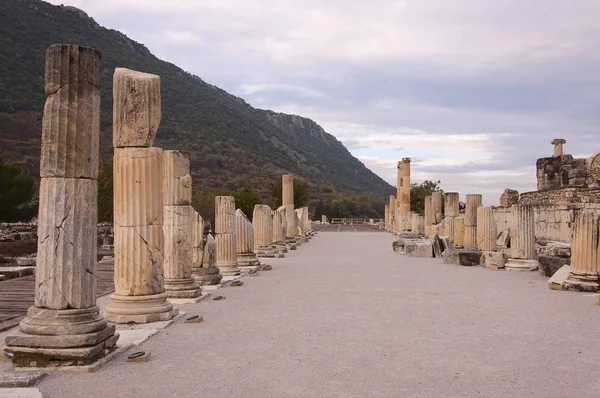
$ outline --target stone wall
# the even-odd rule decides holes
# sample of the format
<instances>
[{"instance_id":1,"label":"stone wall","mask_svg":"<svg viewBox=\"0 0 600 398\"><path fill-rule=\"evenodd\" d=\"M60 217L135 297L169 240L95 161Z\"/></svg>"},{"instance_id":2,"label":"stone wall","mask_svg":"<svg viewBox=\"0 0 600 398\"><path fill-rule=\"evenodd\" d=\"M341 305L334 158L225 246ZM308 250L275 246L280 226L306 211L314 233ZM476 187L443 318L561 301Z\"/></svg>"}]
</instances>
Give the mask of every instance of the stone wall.
<instances>
[{"instance_id":1,"label":"stone wall","mask_svg":"<svg viewBox=\"0 0 600 398\"><path fill-rule=\"evenodd\" d=\"M509 230L511 226L512 215L511 206L494 206L493 209L493 215L496 222L498 234Z\"/></svg>"},{"instance_id":2,"label":"stone wall","mask_svg":"<svg viewBox=\"0 0 600 398\"><path fill-rule=\"evenodd\" d=\"M541 158L537 160L536 164L537 174L537 187L538 191L543 191L566 187L587 187L586 180L586 159L576 159L569 155Z\"/></svg>"}]
</instances>

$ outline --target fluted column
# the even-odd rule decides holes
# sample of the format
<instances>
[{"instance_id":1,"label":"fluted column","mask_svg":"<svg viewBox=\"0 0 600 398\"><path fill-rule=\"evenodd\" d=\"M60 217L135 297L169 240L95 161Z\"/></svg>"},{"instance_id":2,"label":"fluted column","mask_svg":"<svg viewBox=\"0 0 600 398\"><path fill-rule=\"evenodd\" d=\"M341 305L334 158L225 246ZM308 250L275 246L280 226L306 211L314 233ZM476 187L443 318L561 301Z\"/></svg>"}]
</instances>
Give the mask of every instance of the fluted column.
<instances>
[{"instance_id":1,"label":"fluted column","mask_svg":"<svg viewBox=\"0 0 600 398\"><path fill-rule=\"evenodd\" d=\"M238 266L254 266L259 264L259 262L254 251L253 229L251 228L251 224L241 209L237 209L235 213L236 215L236 238Z\"/></svg>"},{"instance_id":2,"label":"fluted column","mask_svg":"<svg viewBox=\"0 0 600 398\"><path fill-rule=\"evenodd\" d=\"M386 204L384 210L384 228L387 232L389 229L388 227L389 223L389 217L390 211L389 206L390 205Z\"/></svg>"},{"instance_id":3,"label":"fluted column","mask_svg":"<svg viewBox=\"0 0 600 398\"><path fill-rule=\"evenodd\" d=\"M432 192L432 223L434 224L438 224L442 222L442 193L440 192Z\"/></svg>"},{"instance_id":4,"label":"fluted column","mask_svg":"<svg viewBox=\"0 0 600 398\"><path fill-rule=\"evenodd\" d=\"M204 222L201 216L195 209L192 213L193 235L192 247L193 255L193 270L197 268L202 268L202 262L204 254Z\"/></svg>"},{"instance_id":5,"label":"fluted column","mask_svg":"<svg viewBox=\"0 0 600 398\"><path fill-rule=\"evenodd\" d=\"M512 212L513 224L511 230L511 258L520 259L535 259L537 256L535 248L535 235L534 208L530 205L522 205L518 204L512 206Z\"/></svg>"},{"instance_id":6,"label":"fluted column","mask_svg":"<svg viewBox=\"0 0 600 398\"><path fill-rule=\"evenodd\" d=\"M460 246L464 247L465 228L464 221L464 217L460 216L454 218L454 242L455 246Z\"/></svg>"},{"instance_id":7,"label":"fluted column","mask_svg":"<svg viewBox=\"0 0 600 398\"><path fill-rule=\"evenodd\" d=\"M253 216L254 246L254 250L258 257L273 257L279 254L278 250L272 245L273 239L273 218L271 208L267 205L259 205L254 206ZM301 220L297 220L296 225L302 226Z\"/></svg>"},{"instance_id":8,"label":"fluted column","mask_svg":"<svg viewBox=\"0 0 600 398\"><path fill-rule=\"evenodd\" d=\"M121 68L116 68L113 78L113 125L114 165L114 272L115 290L106 309L106 317L114 323L143 323L168 320L178 313L167 300L164 283L163 252L164 237L163 233L164 199L162 186L163 178L163 149L151 147L160 122L160 80L158 76Z\"/></svg>"},{"instance_id":9,"label":"fluted column","mask_svg":"<svg viewBox=\"0 0 600 398\"><path fill-rule=\"evenodd\" d=\"M412 233L413 232L423 236L424 233L424 217L420 215L417 213L412 213L411 226Z\"/></svg>"},{"instance_id":10,"label":"fluted column","mask_svg":"<svg viewBox=\"0 0 600 398\"><path fill-rule=\"evenodd\" d=\"M235 234L236 231L235 224L236 219L235 214L235 205L234 198L230 196L217 196L215 200L215 222L216 244L216 264L222 275L237 275L240 273L237 262L237 242Z\"/></svg>"},{"instance_id":11,"label":"fluted column","mask_svg":"<svg viewBox=\"0 0 600 398\"><path fill-rule=\"evenodd\" d=\"M570 274L565 283L568 288L579 290L597 292L600 288L600 215L597 211L585 210L580 210L575 217L575 221L572 240L571 269Z\"/></svg>"},{"instance_id":12,"label":"fluted column","mask_svg":"<svg viewBox=\"0 0 600 398\"><path fill-rule=\"evenodd\" d=\"M5 351L13 354L13 364L17 367L59 365L84 365L92 363L113 349L118 338L114 325L108 326L106 320L100 315L96 300L95 270L97 246L96 234L97 220L97 190L99 143L101 55L97 50L76 45L53 45L46 50L45 89L47 96L42 124L42 148L41 152L38 227L38 242L34 305L28 309L27 316L20 323L21 334L7 336Z\"/></svg>"},{"instance_id":13,"label":"fluted column","mask_svg":"<svg viewBox=\"0 0 600 398\"><path fill-rule=\"evenodd\" d=\"M281 245L285 243L285 239L283 227L283 218L285 215L285 208L283 208L283 214L278 210L273 211L273 244Z\"/></svg>"},{"instance_id":14,"label":"fluted column","mask_svg":"<svg viewBox=\"0 0 600 398\"><path fill-rule=\"evenodd\" d=\"M431 196L427 196L425 197L424 206L424 232L426 237L429 237L431 233L431 228L433 219L432 208L432 198Z\"/></svg>"},{"instance_id":15,"label":"fluted column","mask_svg":"<svg viewBox=\"0 0 600 398\"><path fill-rule=\"evenodd\" d=\"M459 205L459 194L455 192L449 192L445 194L444 219L446 223L446 235L454 242L455 230L455 219L459 216L460 212Z\"/></svg>"},{"instance_id":16,"label":"fluted column","mask_svg":"<svg viewBox=\"0 0 600 398\"><path fill-rule=\"evenodd\" d=\"M389 219L389 228L390 232L396 232L395 224L396 222L396 214L397 206L396 199L394 195L390 195L389 200L389 212L390 210Z\"/></svg>"},{"instance_id":17,"label":"fluted column","mask_svg":"<svg viewBox=\"0 0 600 398\"><path fill-rule=\"evenodd\" d=\"M477 249L483 251L496 251L497 227L493 214L493 207L479 207L477 210Z\"/></svg>"},{"instance_id":18,"label":"fluted column","mask_svg":"<svg viewBox=\"0 0 600 398\"><path fill-rule=\"evenodd\" d=\"M404 158L398 163L397 192L396 198L397 200L397 209L396 216L402 217L402 218L398 225L401 230L405 230L408 229L408 224L410 209L410 166L411 158Z\"/></svg>"},{"instance_id":19,"label":"fluted column","mask_svg":"<svg viewBox=\"0 0 600 398\"><path fill-rule=\"evenodd\" d=\"M294 241L297 234L296 230L296 226L294 210L294 196L293 179L293 175L287 174L282 176L282 204L286 209L286 238L289 242Z\"/></svg>"},{"instance_id":20,"label":"fluted column","mask_svg":"<svg viewBox=\"0 0 600 398\"><path fill-rule=\"evenodd\" d=\"M466 206L465 210L464 223L465 233L463 243L464 248L471 249L477 249L477 208L482 206L482 196L478 194L466 194Z\"/></svg>"},{"instance_id":21,"label":"fluted column","mask_svg":"<svg viewBox=\"0 0 600 398\"><path fill-rule=\"evenodd\" d=\"M163 177L164 209L163 225L164 241L164 261L165 289L169 299L192 299L201 295L201 289L192 276L193 260L192 242L193 238L193 221L192 216L195 210L191 207L192 187L192 182L190 170L189 152L168 150L163 152Z\"/></svg>"}]
</instances>

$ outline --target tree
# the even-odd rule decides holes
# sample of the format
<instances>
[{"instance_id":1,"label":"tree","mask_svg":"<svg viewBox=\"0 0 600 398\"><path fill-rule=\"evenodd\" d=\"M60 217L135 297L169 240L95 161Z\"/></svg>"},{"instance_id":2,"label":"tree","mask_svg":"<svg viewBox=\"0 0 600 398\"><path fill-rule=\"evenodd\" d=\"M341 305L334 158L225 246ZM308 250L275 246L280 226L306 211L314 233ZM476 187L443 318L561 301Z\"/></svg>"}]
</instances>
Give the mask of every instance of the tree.
<instances>
[{"instance_id":1,"label":"tree","mask_svg":"<svg viewBox=\"0 0 600 398\"><path fill-rule=\"evenodd\" d=\"M427 180L419 184L417 183L411 183L410 196L410 205L411 211L416 212L422 215L424 214L424 204L426 196L431 196L432 192L444 192L439 186L441 181L434 182L429 180Z\"/></svg>"},{"instance_id":2,"label":"tree","mask_svg":"<svg viewBox=\"0 0 600 398\"><path fill-rule=\"evenodd\" d=\"M113 166L111 162L102 161L99 171L98 180L98 222L113 222Z\"/></svg>"},{"instance_id":3,"label":"tree","mask_svg":"<svg viewBox=\"0 0 600 398\"><path fill-rule=\"evenodd\" d=\"M233 195L235 202L236 208L242 210L247 217L251 222L252 220L253 211L255 205L261 203L261 198L259 193L254 189L250 187L245 187L239 189L235 191Z\"/></svg>"},{"instance_id":4,"label":"tree","mask_svg":"<svg viewBox=\"0 0 600 398\"><path fill-rule=\"evenodd\" d=\"M34 183L34 179L24 173L18 166L6 164L0 157L0 221L10 222L23 221L29 221L37 212L36 206L31 204L35 192Z\"/></svg>"}]
</instances>

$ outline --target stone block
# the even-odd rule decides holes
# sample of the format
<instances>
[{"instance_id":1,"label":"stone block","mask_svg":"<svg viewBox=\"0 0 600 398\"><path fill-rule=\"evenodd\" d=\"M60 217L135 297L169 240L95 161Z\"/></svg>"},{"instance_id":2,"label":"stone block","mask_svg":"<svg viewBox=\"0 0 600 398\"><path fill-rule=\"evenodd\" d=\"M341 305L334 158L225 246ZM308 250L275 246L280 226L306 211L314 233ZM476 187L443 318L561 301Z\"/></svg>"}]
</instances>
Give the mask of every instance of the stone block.
<instances>
[{"instance_id":1,"label":"stone block","mask_svg":"<svg viewBox=\"0 0 600 398\"><path fill-rule=\"evenodd\" d=\"M430 236L430 240L432 245L433 253L435 258L441 258L442 256L442 243L438 235L437 234Z\"/></svg>"},{"instance_id":2,"label":"stone block","mask_svg":"<svg viewBox=\"0 0 600 398\"><path fill-rule=\"evenodd\" d=\"M542 254L538 256L539 268L539 273L548 277L552 276L561 268L566 265L570 265L572 259Z\"/></svg>"},{"instance_id":3,"label":"stone block","mask_svg":"<svg viewBox=\"0 0 600 398\"><path fill-rule=\"evenodd\" d=\"M113 144L114 148L125 147L148 147L152 145L160 123L161 114L160 78L159 76L122 68L116 68L113 77Z\"/></svg>"},{"instance_id":4,"label":"stone block","mask_svg":"<svg viewBox=\"0 0 600 398\"><path fill-rule=\"evenodd\" d=\"M455 249L453 250L447 250L443 252L442 258L444 263L465 266L479 266L481 262L482 252L478 250L470 249Z\"/></svg>"},{"instance_id":5,"label":"stone block","mask_svg":"<svg viewBox=\"0 0 600 398\"><path fill-rule=\"evenodd\" d=\"M183 151L165 150L163 153L163 167L164 183L163 187L164 193L164 205L190 205L192 196L192 178L190 172L190 164L189 153Z\"/></svg>"},{"instance_id":6,"label":"stone block","mask_svg":"<svg viewBox=\"0 0 600 398\"><path fill-rule=\"evenodd\" d=\"M500 268L504 268L508 257L505 253L501 252L489 251L484 251L481 257L481 264L489 268L495 267L496 269Z\"/></svg>"},{"instance_id":7,"label":"stone block","mask_svg":"<svg viewBox=\"0 0 600 398\"><path fill-rule=\"evenodd\" d=\"M433 257L433 248L431 240L427 239L423 239L421 240L409 240L405 241L405 254L409 257L422 257L429 258Z\"/></svg>"},{"instance_id":8,"label":"stone block","mask_svg":"<svg viewBox=\"0 0 600 398\"><path fill-rule=\"evenodd\" d=\"M510 230L505 230L507 231L501 231L498 235L498 237L496 241L497 246L506 247L510 244Z\"/></svg>"},{"instance_id":9,"label":"stone block","mask_svg":"<svg viewBox=\"0 0 600 398\"><path fill-rule=\"evenodd\" d=\"M548 285L549 289L554 290L563 290L564 283L569 276L571 269L570 265L564 265L554 273L548 281Z\"/></svg>"}]
</instances>

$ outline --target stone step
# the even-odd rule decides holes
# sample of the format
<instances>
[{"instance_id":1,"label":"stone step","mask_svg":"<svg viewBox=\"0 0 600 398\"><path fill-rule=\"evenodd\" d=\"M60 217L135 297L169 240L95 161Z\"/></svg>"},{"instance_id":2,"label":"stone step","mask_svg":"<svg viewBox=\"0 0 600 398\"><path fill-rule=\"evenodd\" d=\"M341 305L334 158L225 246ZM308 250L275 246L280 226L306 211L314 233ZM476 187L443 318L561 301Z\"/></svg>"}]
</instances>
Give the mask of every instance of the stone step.
<instances>
[{"instance_id":1,"label":"stone step","mask_svg":"<svg viewBox=\"0 0 600 398\"><path fill-rule=\"evenodd\" d=\"M509 258L505 265L505 270L526 271L534 271L538 269L539 265L537 260L531 260L517 259Z\"/></svg>"},{"instance_id":2,"label":"stone step","mask_svg":"<svg viewBox=\"0 0 600 398\"><path fill-rule=\"evenodd\" d=\"M0 267L0 274L4 275L5 279L12 279L25 276L33 275L35 272L35 266L28 266L26 267Z\"/></svg>"},{"instance_id":3,"label":"stone step","mask_svg":"<svg viewBox=\"0 0 600 398\"><path fill-rule=\"evenodd\" d=\"M571 268L569 265L564 265L564 266L554 273L554 274L548 281L548 285L549 289L554 290L563 290L564 283L570 274Z\"/></svg>"}]
</instances>

